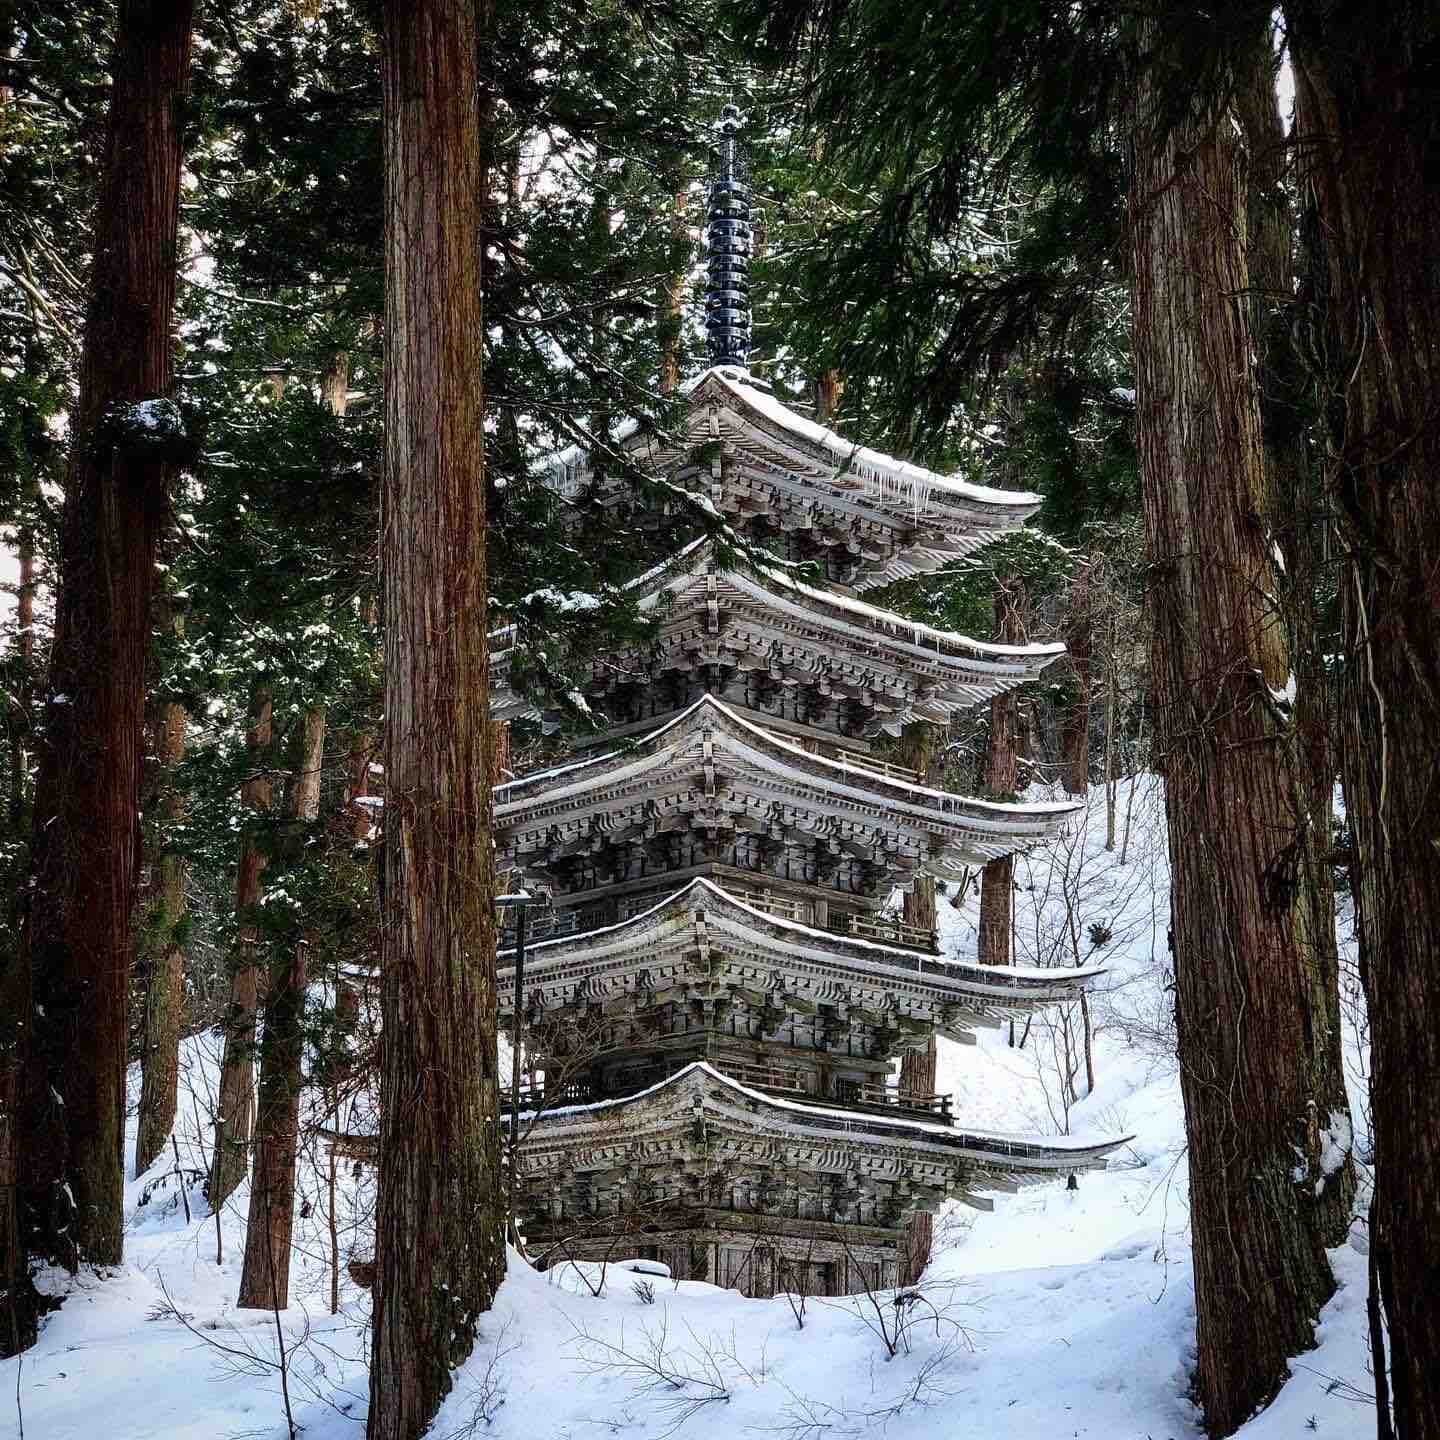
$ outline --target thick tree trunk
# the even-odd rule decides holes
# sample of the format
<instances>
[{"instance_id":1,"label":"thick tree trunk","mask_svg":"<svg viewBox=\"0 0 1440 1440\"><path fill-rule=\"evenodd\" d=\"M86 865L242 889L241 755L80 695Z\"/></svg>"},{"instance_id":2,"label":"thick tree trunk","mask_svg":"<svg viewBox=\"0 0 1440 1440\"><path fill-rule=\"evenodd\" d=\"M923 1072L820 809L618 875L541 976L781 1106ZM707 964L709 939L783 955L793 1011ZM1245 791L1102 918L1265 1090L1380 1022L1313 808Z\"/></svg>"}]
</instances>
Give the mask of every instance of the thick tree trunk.
<instances>
[{"instance_id":1,"label":"thick tree trunk","mask_svg":"<svg viewBox=\"0 0 1440 1440\"><path fill-rule=\"evenodd\" d=\"M0 965L0 1360L17 1354L36 1342L38 1319L46 1306L32 1279L21 1223L16 1182L21 1174L17 1104L21 1093L22 1027L18 1022L30 1010L29 973L6 952Z\"/></svg>"},{"instance_id":2,"label":"thick tree trunk","mask_svg":"<svg viewBox=\"0 0 1440 1440\"><path fill-rule=\"evenodd\" d=\"M1114 851L1117 837L1118 783L1116 760L1116 748L1118 716L1118 629L1116 617L1112 614L1110 618L1105 670L1105 737L1103 763L1103 777L1105 796L1106 831L1104 847L1108 851Z\"/></svg>"},{"instance_id":3,"label":"thick tree trunk","mask_svg":"<svg viewBox=\"0 0 1440 1440\"><path fill-rule=\"evenodd\" d=\"M450 1388L450 1370L470 1353L480 1315L489 1308L503 1271L503 1195L499 1174L495 953L488 769L485 548L481 371L480 253L476 240L480 206L475 13L464 0L386 0L383 74L386 159L386 455L382 552L386 599L386 898L382 969L381 1124L369 1435L372 1440L416 1440Z\"/></svg>"},{"instance_id":4,"label":"thick tree trunk","mask_svg":"<svg viewBox=\"0 0 1440 1440\"><path fill-rule=\"evenodd\" d=\"M1440 484L1440 432L1435 380L1440 371L1440 289L1435 282L1435 257L1440 254L1440 111L1432 81L1440 20L1433 6L1328 6L1299 1L1284 6L1294 52L1303 151L1323 237L1330 332L1337 346L1326 399L1331 428L1327 490L1335 496L1346 554L1340 582L1346 632L1341 765L1353 851L1351 872L1370 1013L1376 1185L1372 1236L1389 1339L1394 1428L1401 1440L1440 1438L1440 1329L1434 1308L1440 1288L1440 989L1435 978L1440 942L1440 772L1435 720L1440 711Z\"/></svg>"},{"instance_id":5,"label":"thick tree trunk","mask_svg":"<svg viewBox=\"0 0 1440 1440\"><path fill-rule=\"evenodd\" d=\"M816 420L822 424L829 424L837 413L844 389L844 378L839 370L831 368L823 371L816 377L813 387Z\"/></svg>"},{"instance_id":6,"label":"thick tree trunk","mask_svg":"<svg viewBox=\"0 0 1440 1440\"><path fill-rule=\"evenodd\" d=\"M337 350L331 357L330 363L322 375L320 385L320 399L337 418L345 416L348 405L348 395L351 367L349 353Z\"/></svg>"},{"instance_id":7,"label":"thick tree trunk","mask_svg":"<svg viewBox=\"0 0 1440 1440\"><path fill-rule=\"evenodd\" d=\"M181 938L186 911L184 858L167 832L184 818L184 794L176 782L175 771L183 757L188 717L183 703L167 699L156 706L153 741L157 771L156 796L158 849L147 907L141 918L141 956L144 966L144 1020L141 1058L142 1084L137 1123L135 1175L143 1174L160 1154L173 1129L176 1114L185 953Z\"/></svg>"},{"instance_id":8,"label":"thick tree trunk","mask_svg":"<svg viewBox=\"0 0 1440 1440\"><path fill-rule=\"evenodd\" d=\"M1317 596L1324 582L1325 535L1331 521L1308 438L1308 383L1297 350L1295 225L1285 181L1293 159L1279 112L1275 86L1276 60L1268 25L1255 46L1251 68L1235 97L1248 151L1247 254L1252 284L1251 322L1259 359L1258 383L1269 519L1284 563L1277 580L1294 682L1292 709L1296 808L1308 817L1297 836L1296 881L1309 903L1302 915L1311 995L1310 1060L1317 1116L1348 1114L1342 1046L1335 891L1329 859L1336 763L1331 740L1332 693L1328 657L1332 647L1320 634ZM1354 1163L1347 1151L1338 1169L1322 1172L1318 1124L1305 1153L1313 1184L1318 1187L1317 1211L1327 1246L1343 1243L1351 1224L1355 1187Z\"/></svg>"},{"instance_id":9,"label":"thick tree trunk","mask_svg":"<svg viewBox=\"0 0 1440 1440\"><path fill-rule=\"evenodd\" d=\"M901 1284L913 1284L919 1280L931 1256L933 1241L933 1217L929 1212L916 1210L908 1218L903 1246ZM927 1097L936 1094L937 1072L937 1044L933 1035L922 1050L905 1052L901 1060L899 1086L902 1096ZM904 899L904 918L907 924L933 930L937 924L935 880L928 876L920 876Z\"/></svg>"},{"instance_id":10,"label":"thick tree trunk","mask_svg":"<svg viewBox=\"0 0 1440 1440\"><path fill-rule=\"evenodd\" d=\"M908 1217L901 1255L901 1284L913 1284L919 1280L931 1256L933 1241L933 1217L929 1212L915 1211ZM931 1096L936 1092L937 1046L933 1035L922 1050L905 1052L902 1057L899 1078L900 1093L907 1097ZM915 770L927 784L934 751L934 728L929 722L915 721L906 727L897 751L900 762ZM936 885L933 877L921 874L903 900L903 918L906 924L934 932L937 926Z\"/></svg>"},{"instance_id":11,"label":"thick tree trunk","mask_svg":"<svg viewBox=\"0 0 1440 1440\"><path fill-rule=\"evenodd\" d=\"M933 1243L933 1214L916 1209L907 1219L902 1246L900 1284L910 1285L918 1282L931 1258ZM936 1094L937 1074L937 1045L933 1035L922 1050L906 1052L902 1058L899 1080L900 1094L907 1097L930 1096ZM934 922L933 899L933 881L919 882L930 886L931 901L930 922ZM924 923L923 918L912 923Z\"/></svg>"},{"instance_id":12,"label":"thick tree trunk","mask_svg":"<svg viewBox=\"0 0 1440 1440\"><path fill-rule=\"evenodd\" d=\"M672 395L678 387L680 379L680 357L686 277L685 266L681 265L666 281L663 295L664 329L662 334L659 390L662 395ZM688 236L688 228L686 223L687 195L683 189L675 192L670 223L671 244L683 252Z\"/></svg>"},{"instance_id":13,"label":"thick tree trunk","mask_svg":"<svg viewBox=\"0 0 1440 1440\"><path fill-rule=\"evenodd\" d=\"M5 930L0 935L0 1359L15 1354L33 1344L40 1302L30 1276L17 1207L18 1117L25 1024L30 1007L28 966L22 965L18 941L20 912L18 894L13 909L4 915ZM11 834L17 837L26 831L29 782L28 751L32 695L35 553L33 528L27 524L20 530L15 649L18 668L17 685L6 703L10 767L7 805Z\"/></svg>"},{"instance_id":14,"label":"thick tree trunk","mask_svg":"<svg viewBox=\"0 0 1440 1440\"><path fill-rule=\"evenodd\" d=\"M1065 636L1069 664L1076 693L1060 718L1061 780L1066 793L1074 796L1086 796L1089 784L1089 746L1090 734L1092 627L1090 596L1090 566L1082 560L1071 583L1068 621Z\"/></svg>"},{"instance_id":15,"label":"thick tree trunk","mask_svg":"<svg viewBox=\"0 0 1440 1440\"><path fill-rule=\"evenodd\" d=\"M7 802L11 831L18 836L24 826L29 782L29 756L34 656L34 603L36 583L35 535L33 526L27 522L19 531L17 548L18 570L14 647L19 666L18 682L7 702L8 743L10 767ZM32 494L26 497L28 503L34 503Z\"/></svg>"},{"instance_id":16,"label":"thick tree trunk","mask_svg":"<svg viewBox=\"0 0 1440 1440\"><path fill-rule=\"evenodd\" d=\"M173 376L177 232L184 90L189 72L192 8L188 0L127 0L119 6L109 119L63 525L46 731L36 794L31 903L23 941L32 976L33 1012L22 1107L21 1192L31 1249L73 1266L83 1259L112 1265L122 1258L123 1139L132 910L138 869L138 807L144 727L144 684L157 539L178 440L165 412Z\"/></svg>"},{"instance_id":17,"label":"thick tree trunk","mask_svg":"<svg viewBox=\"0 0 1440 1440\"><path fill-rule=\"evenodd\" d=\"M242 834L236 874L236 900L237 938L215 1123L215 1137L208 1191L212 1212L217 1213L246 1173L254 1107L254 1060L260 973L257 953L258 937L251 912L261 898L261 880L266 860L256 829L263 824L272 802L272 785L268 768L272 734L272 691L266 682L257 682L252 690L247 728L247 777L241 789L241 801L257 818Z\"/></svg>"},{"instance_id":18,"label":"thick tree trunk","mask_svg":"<svg viewBox=\"0 0 1440 1440\"><path fill-rule=\"evenodd\" d=\"M376 753L376 739L370 731L358 729L351 733L348 763L347 804L346 812L350 837L357 842L367 840L375 826L376 818L371 806L363 802L371 798L370 767Z\"/></svg>"},{"instance_id":19,"label":"thick tree trunk","mask_svg":"<svg viewBox=\"0 0 1440 1440\"><path fill-rule=\"evenodd\" d=\"M274 957L265 997L252 1175L246 1239L238 1301L240 1308L282 1309L287 1306L304 1042L307 941L302 936L290 951ZM326 709L316 706L306 712L288 797L287 817L295 826L290 843L302 846L305 829L318 819L326 724Z\"/></svg>"},{"instance_id":20,"label":"thick tree trunk","mask_svg":"<svg viewBox=\"0 0 1440 1440\"><path fill-rule=\"evenodd\" d=\"M1009 965L1012 952L1014 855L1008 855L986 863L981 873L978 945L978 960L981 965ZM1013 691L992 697L990 733L987 749L985 786L991 794L1010 796L1017 788L1017 707ZM995 606L997 640L1005 644L1023 643L1023 587L1014 579L997 579Z\"/></svg>"},{"instance_id":21,"label":"thick tree trunk","mask_svg":"<svg viewBox=\"0 0 1440 1440\"><path fill-rule=\"evenodd\" d=\"M1178 1045L1186 1113L1197 1312L1197 1389L1211 1433L1228 1435L1271 1398L1287 1376L1289 1357L1312 1344L1315 1316L1334 1288L1308 1171L1295 1161L1308 1150L1317 1119L1308 1063L1313 1016L1307 901L1295 883L1294 856L1306 815L1297 808L1292 746L1271 690L1284 684L1288 665L1264 526L1264 460L1248 323L1243 152L1230 115L1192 115L1165 129L1166 102L1152 73L1143 71L1138 91L1130 201L1139 449L1150 567L1157 738L1164 765L1172 881L1171 944L1175 966ZM1141 49L1154 45L1154 24L1144 23Z\"/></svg>"}]
</instances>

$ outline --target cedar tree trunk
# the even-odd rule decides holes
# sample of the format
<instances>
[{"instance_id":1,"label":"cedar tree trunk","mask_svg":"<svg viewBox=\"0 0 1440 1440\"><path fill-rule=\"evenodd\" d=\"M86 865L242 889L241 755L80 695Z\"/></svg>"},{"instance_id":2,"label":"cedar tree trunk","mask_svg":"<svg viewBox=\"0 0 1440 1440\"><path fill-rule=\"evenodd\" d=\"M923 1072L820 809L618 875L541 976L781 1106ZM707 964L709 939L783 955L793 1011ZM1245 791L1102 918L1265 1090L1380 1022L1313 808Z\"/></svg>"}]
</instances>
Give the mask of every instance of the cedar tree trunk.
<instances>
[{"instance_id":1,"label":"cedar tree trunk","mask_svg":"<svg viewBox=\"0 0 1440 1440\"><path fill-rule=\"evenodd\" d=\"M1248 151L1247 252L1252 284L1251 323L1259 360L1258 378L1268 515L1284 565L1276 576L1294 681L1292 720L1297 808L1309 818L1297 834L1296 881L1308 899L1301 942L1309 953L1312 1021L1309 1035L1315 1122L1308 1130L1305 1157L1327 1246L1343 1243L1351 1224L1355 1185L1354 1165L1347 1147L1338 1168L1323 1152L1324 1115L1349 1115L1342 1046L1335 892L1329 857L1336 763L1331 736L1332 690L1327 653L1333 648L1319 632L1319 593L1325 581L1325 534L1330 519L1307 431L1310 416L1309 385L1295 342L1302 325L1296 311L1295 223L1285 182L1292 156L1278 108L1275 85L1276 58L1267 24L1255 47L1248 75L1237 89L1236 104Z\"/></svg>"},{"instance_id":2,"label":"cedar tree trunk","mask_svg":"<svg viewBox=\"0 0 1440 1440\"><path fill-rule=\"evenodd\" d=\"M659 390L662 395L671 395L677 390L680 380L680 358L686 278L686 264L682 263L667 277L663 289L663 321L659 383ZM688 251L687 192L681 189L674 194L670 225L670 243L681 253Z\"/></svg>"},{"instance_id":3,"label":"cedar tree trunk","mask_svg":"<svg viewBox=\"0 0 1440 1440\"><path fill-rule=\"evenodd\" d=\"M183 757L188 717L183 703L167 698L156 706L153 730L157 774L155 799L161 850L154 864L148 904L140 922L145 1006L141 1059L142 1085L137 1122L135 1175L143 1174L160 1154L173 1129L176 1113L185 954L182 939L186 910L184 857L173 845L169 829L183 820L185 796L176 783L175 771Z\"/></svg>"},{"instance_id":4,"label":"cedar tree trunk","mask_svg":"<svg viewBox=\"0 0 1440 1440\"><path fill-rule=\"evenodd\" d=\"M385 911L382 941L381 1120L369 1440L417 1440L451 1386L451 1369L466 1358L503 1273L503 1196L499 1168L495 953L487 734L487 684L479 162L476 16L466 0L386 0L383 72L386 167L386 448L382 548L385 601L386 748Z\"/></svg>"},{"instance_id":5,"label":"cedar tree trunk","mask_svg":"<svg viewBox=\"0 0 1440 1440\"><path fill-rule=\"evenodd\" d=\"M902 1244L899 1282L905 1286L918 1282L931 1256L933 1240L933 1217L929 1212L917 1209L907 1218L905 1238ZM899 1079L900 1094L909 1097L927 1097L936 1093L937 1045L932 1034L923 1050L905 1052L902 1057ZM904 729L898 751L900 762L915 770L923 783L928 783L933 754L933 726L928 722L914 721ZM903 919L908 924L934 931L937 925L936 886L933 876L919 875L903 900Z\"/></svg>"},{"instance_id":6,"label":"cedar tree trunk","mask_svg":"<svg viewBox=\"0 0 1440 1440\"><path fill-rule=\"evenodd\" d=\"M292 948L275 955L265 996L253 1162L246 1240L238 1300L240 1308L282 1309L287 1307L304 1043L307 940L300 936ZM295 769L289 787L287 817L293 825L287 839L299 858L318 813L327 716L324 707L313 707L305 713Z\"/></svg>"},{"instance_id":7,"label":"cedar tree trunk","mask_svg":"<svg viewBox=\"0 0 1440 1440\"><path fill-rule=\"evenodd\" d=\"M983 965L1008 965L1011 961L1014 858L1011 854L985 863L981 876L978 951L978 962ZM1017 787L1017 707L1013 690L992 697L990 734L987 750L986 789L994 795L1011 796ZM1023 643L1024 629L1022 616L1023 588L1019 580L998 580L995 603L997 641L1008 644Z\"/></svg>"},{"instance_id":8,"label":"cedar tree trunk","mask_svg":"<svg viewBox=\"0 0 1440 1440\"><path fill-rule=\"evenodd\" d=\"M1067 794L1082 797L1089 793L1089 747L1090 735L1092 628L1090 593L1091 572L1089 563L1081 560L1070 585L1069 615L1065 636L1068 660L1076 693L1060 718L1061 782Z\"/></svg>"},{"instance_id":9,"label":"cedar tree trunk","mask_svg":"<svg viewBox=\"0 0 1440 1440\"><path fill-rule=\"evenodd\" d=\"M0 936L0 1359L16 1354L34 1342L41 1301L32 1281L17 1208L18 1115L25 1018L30 1012L29 968L21 963L19 944L19 895L3 917L6 929ZM33 662L34 532L28 523L20 532L15 650L18 663L17 684L6 702L10 761L8 812L12 836L25 832L29 774L26 751L29 741Z\"/></svg>"},{"instance_id":10,"label":"cedar tree trunk","mask_svg":"<svg viewBox=\"0 0 1440 1440\"><path fill-rule=\"evenodd\" d=\"M844 378L838 369L831 368L823 371L816 377L813 386L815 410L815 419L822 424L829 424L837 413L844 389Z\"/></svg>"},{"instance_id":11,"label":"cedar tree trunk","mask_svg":"<svg viewBox=\"0 0 1440 1440\"><path fill-rule=\"evenodd\" d=\"M190 69L191 0L122 0L118 12L111 98L63 522L45 737L36 792L31 905L22 942L31 973L33 1014L21 1104L20 1191L29 1248L73 1267L82 1259L113 1265L122 1259L123 1142L132 910L136 896L145 681L156 548L172 468L184 451L179 414L169 402L175 347L173 330L184 89Z\"/></svg>"},{"instance_id":12,"label":"cedar tree trunk","mask_svg":"<svg viewBox=\"0 0 1440 1440\"><path fill-rule=\"evenodd\" d=\"M1435 266L1440 250L1440 98L1433 81L1440 25L1434 5L1285 4L1294 50L1304 156L1322 230L1331 331L1338 345L1328 389L1330 488L1347 554L1340 581L1346 630L1340 759L1353 847L1351 873L1370 1014L1376 1181L1373 1242L1389 1341L1395 1432L1403 1440L1440 1438L1440 1111L1435 1090L1440 1073L1440 843L1440 759L1435 730L1440 707L1440 438L1440 293Z\"/></svg>"},{"instance_id":13,"label":"cedar tree trunk","mask_svg":"<svg viewBox=\"0 0 1440 1440\"><path fill-rule=\"evenodd\" d=\"M272 785L268 770L272 731L272 691L267 683L257 681L252 689L247 727L247 777L241 788L241 803L258 817L242 834L236 876L237 949L233 959L231 989L216 1115L215 1137L208 1191L212 1213L216 1213L246 1174L254 1104L254 1055L260 980L257 956L258 936L251 912L261 899L261 879L266 860L257 832L272 804Z\"/></svg>"},{"instance_id":14,"label":"cedar tree trunk","mask_svg":"<svg viewBox=\"0 0 1440 1440\"><path fill-rule=\"evenodd\" d=\"M1264 455L1248 324L1244 153L1231 115L1190 113L1167 125L1161 119L1167 89L1147 66L1137 87L1130 198L1138 435L1154 623L1152 662L1157 738L1164 765L1172 885L1170 938L1176 978L1177 1033L1187 1131L1197 1315L1197 1392L1212 1434L1229 1434L1272 1397L1288 1375L1288 1358L1312 1344L1315 1316L1334 1288L1308 1171L1295 1166L1316 1120L1308 1066L1313 990L1306 938L1309 902L1296 881L1296 857L1302 826L1288 725L1272 693L1288 672L1264 513ZM1154 46L1155 22L1142 23L1142 49Z\"/></svg>"}]
</instances>

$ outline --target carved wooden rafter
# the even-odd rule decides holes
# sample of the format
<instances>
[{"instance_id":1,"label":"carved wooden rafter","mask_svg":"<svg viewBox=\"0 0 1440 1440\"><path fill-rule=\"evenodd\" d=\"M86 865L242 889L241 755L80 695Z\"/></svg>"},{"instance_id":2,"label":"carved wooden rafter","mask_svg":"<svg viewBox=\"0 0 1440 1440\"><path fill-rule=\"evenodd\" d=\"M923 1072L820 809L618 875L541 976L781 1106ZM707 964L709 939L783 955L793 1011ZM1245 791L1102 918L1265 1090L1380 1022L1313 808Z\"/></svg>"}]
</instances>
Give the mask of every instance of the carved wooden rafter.
<instances>
[{"instance_id":1,"label":"carved wooden rafter","mask_svg":"<svg viewBox=\"0 0 1440 1440\"><path fill-rule=\"evenodd\" d=\"M1104 973L1101 967L1041 971L951 963L907 950L817 930L757 910L705 880L696 880L648 911L600 931L543 942L530 948L526 968L532 1024L545 1012L577 1004L600 1007L628 998L640 1006L659 1002L669 995L689 996L706 984L760 996L787 1015L823 1005L902 1015L959 1039L974 1026L999 1022L1002 1017L1074 998ZM512 992L507 952L500 952L499 968L502 1015L508 1015Z\"/></svg>"},{"instance_id":2,"label":"carved wooden rafter","mask_svg":"<svg viewBox=\"0 0 1440 1440\"><path fill-rule=\"evenodd\" d=\"M496 845L502 862L528 871L564 874L564 862L605 854L607 846L640 844L668 833L693 833L715 847L740 835L765 836L783 844L808 847L821 866L845 859L875 868L870 889L881 880L904 883L919 870L948 876L1051 835L1075 806L1006 806L950 795L863 772L799 749L742 719L709 696L631 749L617 750L584 765L524 778L496 790Z\"/></svg>"},{"instance_id":3,"label":"carved wooden rafter","mask_svg":"<svg viewBox=\"0 0 1440 1440\"><path fill-rule=\"evenodd\" d=\"M1119 1141L1086 1146L1000 1139L919 1121L866 1116L789 1104L752 1091L705 1065L694 1065L639 1096L540 1115L519 1158L525 1210L552 1216L583 1197L584 1215L620 1213L626 1206L659 1200L697 1208L723 1202L727 1189L740 1203L731 1208L764 1207L766 1185L772 1206L787 1191L829 1194L831 1210L808 1218L840 1222L865 1220L860 1200L868 1195L883 1201L879 1223L895 1225L916 1205L932 1208L943 1196L1002 1190L1100 1166ZM763 1182L758 1198L744 1181Z\"/></svg>"},{"instance_id":4,"label":"carved wooden rafter","mask_svg":"<svg viewBox=\"0 0 1440 1440\"><path fill-rule=\"evenodd\" d=\"M775 691L803 689L817 727L861 737L898 729L916 717L939 723L1037 675L1064 651L1062 646L1001 647L936 630L803 585L775 571L718 570L708 545L692 549L678 575L656 574L645 581L641 606L662 616L653 646L596 658L585 692L591 705L617 725L685 703L697 680L734 700L737 681L769 682ZM508 637L501 635L492 657L494 705L521 714L506 684ZM850 726L840 727L835 701L847 701L862 713ZM753 696L742 702L762 711L770 707Z\"/></svg>"}]
</instances>

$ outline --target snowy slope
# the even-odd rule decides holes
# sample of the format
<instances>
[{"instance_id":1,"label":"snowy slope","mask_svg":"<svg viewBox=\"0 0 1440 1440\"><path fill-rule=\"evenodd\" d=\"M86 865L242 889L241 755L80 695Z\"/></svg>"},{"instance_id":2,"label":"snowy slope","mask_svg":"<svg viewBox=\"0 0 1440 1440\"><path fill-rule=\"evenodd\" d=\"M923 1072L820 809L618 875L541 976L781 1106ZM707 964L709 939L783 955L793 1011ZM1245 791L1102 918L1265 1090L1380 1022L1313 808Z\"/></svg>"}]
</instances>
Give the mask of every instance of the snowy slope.
<instances>
[{"instance_id":1,"label":"snowy slope","mask_svg":"<svg viewBox=\"0 0 1440 1440\"><path fill-rule=\"evenodd\" d=\"M902 1351L890 1359L878 1330L894 1330L894 1305L808 1300L802 1329L788 1300L748 1301L703 1283L673 1283L618 1266L536 1274L517 1260L435 1427L436 1436L563 1437L682 1434L709 1440L752 1434L811 1440L870 1433L919 1440L979 1433L1003 1439L1198 1437L1197 1417L1186 1396L1193 1326L1181 1112L1173 1061L1168 1057L1163 826L1153 788L1137 790L1126 866L1104 848L1103 797L1097 792L1083 833L1017 866L1018 963L1105 962L1111 971L1093 997L1095 1093L1065 1104L1065 1032L1056 1014L1037 1019L1019 1049L1004 1030L984 1032L977 1047L942 1046L939 1088L955 1091L959 1113L981 1128L1136 1136L1106 1172L996 1200L993 1215L953 1208L937 1220L937 1250ZM31 1353L0 1368L0 1437L18 1434L13 1398L19 1389L26 1435L56 1440L285 1436L274 1316L235 1310L246 1198L242 1188L221 1218L222 1262L216 1265L216 1226L194 1184L186 1224L168 1156L127 1189L127 1265L115 1275L81 1277ZM325 1156L306 1155L292 1307L281 1317L292 1405L307 1438L352 1440L364 1434L368 1296L344 1277L340 1314L329 1315L329 1234ZM1344 1440L1374 1433L1365 1337L1365 1257L1347 1246L1333 1254L1341 1288L1323 1316L1316 1350L1297 1359L1283 1395L1243 1431L1247 1440L1292 1440L1304 1432ZM201 1119L214 1078L213 1040L189 1043L177 1143L184 1166L202 1170ZM367 1188L342 1166L336 1220L343 1248L366 1253ZM959 911L942 904L943 945L952 955L974 956L975 898ZM1076 1091L1085 1095L1084 1062L1077 1059Z\"/></svg>"}]
</instances>

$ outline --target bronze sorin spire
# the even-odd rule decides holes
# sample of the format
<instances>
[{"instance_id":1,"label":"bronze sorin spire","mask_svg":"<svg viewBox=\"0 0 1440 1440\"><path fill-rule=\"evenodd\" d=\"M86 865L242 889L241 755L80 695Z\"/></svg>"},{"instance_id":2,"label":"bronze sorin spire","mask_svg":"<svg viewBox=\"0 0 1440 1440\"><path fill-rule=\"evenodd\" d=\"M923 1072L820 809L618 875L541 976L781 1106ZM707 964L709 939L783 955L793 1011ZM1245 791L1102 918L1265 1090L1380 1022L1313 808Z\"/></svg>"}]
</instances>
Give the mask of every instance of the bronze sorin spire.
<instances>
[{"instance_id":1,"label":"bronze sorin spire","mask_svg":"<svg viewBox=\"0 0 1440 1440\"><path fill-rule=\"evenodd\" d=\"M728 103L722 110L715 153L715 165L709 185L706 232L708 273L705 304L709 351L713 364L747 368L751 341L751 321L749 295L749 266L752 249L751 194L748 154L739 134L742 125L738 107Z\"/></svg>"}]
</instances>

